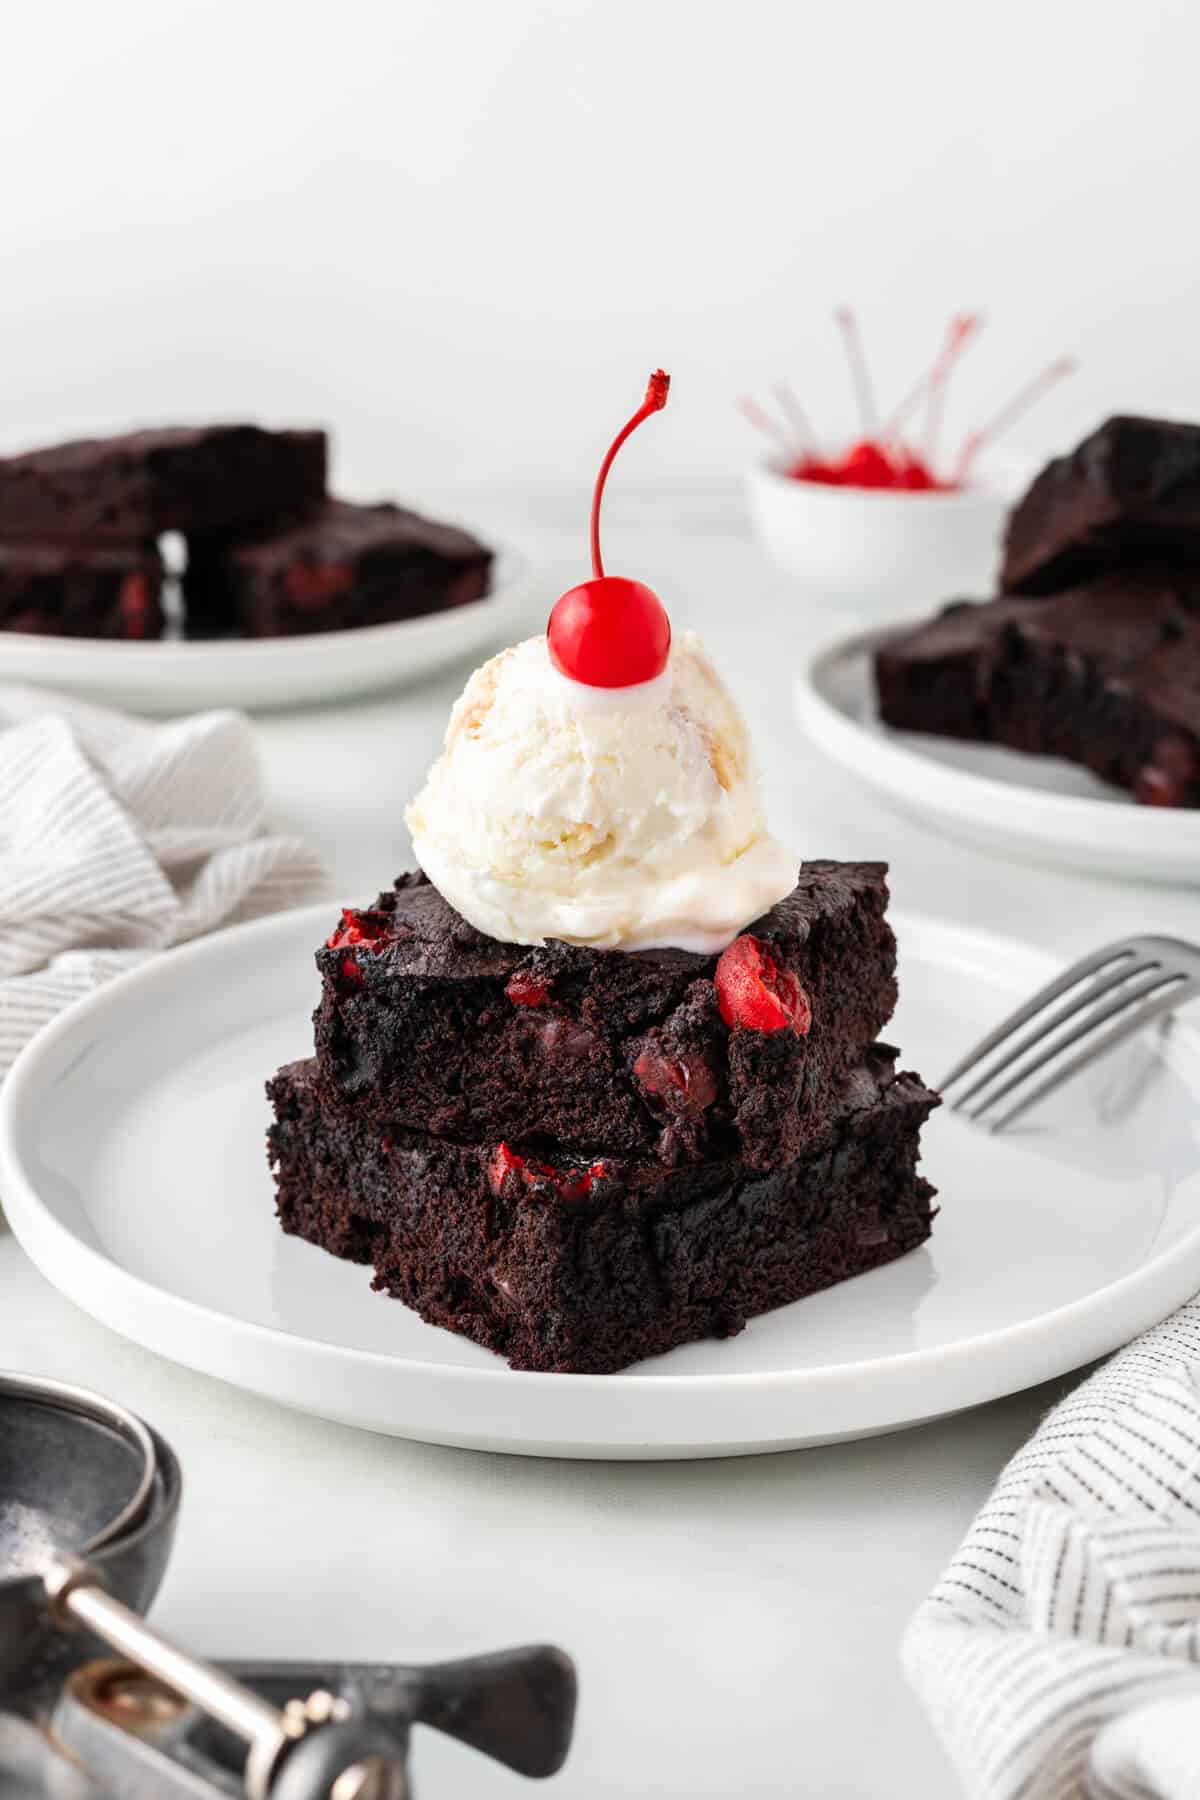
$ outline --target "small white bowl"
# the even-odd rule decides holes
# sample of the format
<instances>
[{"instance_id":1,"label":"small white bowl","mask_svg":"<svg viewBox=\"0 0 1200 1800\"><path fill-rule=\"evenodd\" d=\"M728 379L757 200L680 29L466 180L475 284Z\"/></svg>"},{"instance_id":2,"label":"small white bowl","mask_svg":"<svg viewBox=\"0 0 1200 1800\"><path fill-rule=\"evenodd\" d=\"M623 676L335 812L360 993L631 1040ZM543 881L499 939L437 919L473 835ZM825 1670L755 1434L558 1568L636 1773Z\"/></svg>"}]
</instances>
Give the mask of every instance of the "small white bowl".
<instances>
[{"instance_id":1,"label":"small white bowl","mask_svg":"<svg viewBox=\"0 0 1200 1800\"><path fill-rule=\"evenodd\" d=\"M884 623L911 610L954 598L983 598L994 592L1000 542L1008 512L1028 484L1032 471L1027 461L983 460L971 486L954 492L922 492L835 487L789 478L780 459L757 463L746 471L746 496L756 532L771 558L816 594L836 597L845 610L867 623Z\"/></svg>"}]
</instances>

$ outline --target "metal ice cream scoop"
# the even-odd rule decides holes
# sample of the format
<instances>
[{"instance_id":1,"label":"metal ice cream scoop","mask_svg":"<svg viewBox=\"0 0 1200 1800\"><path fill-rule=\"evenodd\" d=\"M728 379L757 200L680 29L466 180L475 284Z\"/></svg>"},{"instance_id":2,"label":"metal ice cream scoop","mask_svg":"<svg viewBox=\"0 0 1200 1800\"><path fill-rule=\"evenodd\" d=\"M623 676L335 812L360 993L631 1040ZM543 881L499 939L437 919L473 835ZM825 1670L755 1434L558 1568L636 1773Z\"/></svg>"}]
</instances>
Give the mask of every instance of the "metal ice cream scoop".
<instances>
[{"instance_id":1,"label":"metal ice cream scoop","mask_svg":"<svg viewBox=\"0 0 1200 1800\"><path fill-rule=\"evenodd\" d=\"M49 1762L64 1752L71 1764L55 1770L53 1792L77 1800L204 1800L241 1795L247 1800L408 1800L408 1740L413 1723L429 1724L530 1777L548 1776L561 1767L570 1744L575 1702L574 1667L563 1653L545 1645L435 1666L206 1663L181 1651L144 1621L170 1555L181 1490L180 1467L165 1441L124 1408L82 1390L28 1376L0 1374L0 1704L27 1754L32 1721L47 1728ZM119 1658L95 1659L101 1645Z\"/></svg>"}]
</instances>

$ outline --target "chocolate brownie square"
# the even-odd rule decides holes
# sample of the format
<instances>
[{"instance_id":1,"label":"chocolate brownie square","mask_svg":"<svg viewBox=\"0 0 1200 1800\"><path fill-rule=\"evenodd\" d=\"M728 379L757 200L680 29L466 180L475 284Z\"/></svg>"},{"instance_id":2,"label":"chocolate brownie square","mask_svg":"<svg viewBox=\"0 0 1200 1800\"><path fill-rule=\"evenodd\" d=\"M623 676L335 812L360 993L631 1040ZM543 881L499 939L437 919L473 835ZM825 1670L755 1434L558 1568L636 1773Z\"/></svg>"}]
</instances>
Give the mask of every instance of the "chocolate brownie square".
<instances>
[{"instance_id":1,"label":"chocolate brownie square","mask_svg":"<svg viewBox=\"0 0 1200 1800\"><path fill-rule=\"evenodd\" d=\"M1149 560L1200 564L1200 426L1143 417L1119 416L1110 419L1067 456L1055 459L1041 472L1010 516L1002 557L1000 584L1003 591L1027 594L1055 592L1108 568Z\"/></svg>"},{"instance_id":2,"label":"chocolate brownie square","mask_svg":"<svg viewBox=\"0 0 1200 1800\"><path fill-rule=\"evenodd\" d=\"M319 1078L328 1094L387 1119L442 1136L532 1146L543 1142L682 1163L740 1155L755 1170L794 1156L826 1126L840 1083L892 1014L896 996L894 938L886 920L885 865L810 861L801 868L796 889L753 925L719 958L677 950L603 951L553 942L536 949L502 943L474 931L421 875L403 877L366 910L348 910L317 958L324 993L315 1018Z\"/></svg>"},{"instance_id":3,"label":"chocolate brownie square","mask_svg":"<svg viewBox=\"0 0 1200 1800\"><path fill-rule=\"evenodd\" d=\"M325 492L327 441L323 431L271 431L245 424L146 429L103 439L77 440L0 460L0 540L91 544L150 540L167 531L200 531L281 514L303 513L319 505Z\"/></svg>"},{"instance_id":4,"label":"chocolate brownie square","mask_svg":"<svg viewBox=\"0 0 1200 1800\"><path fill-rule=\"evenodd\" d=\"M488 589L493 553L467 532L389 503L362 505L330 499L307 521L279 523L252 533L190 535L184 589L190 631L205 632L223 625L255 638L303 634L382 624L454 607L483 597Z\"/></svg>"},{"instance_id":5,"label":"chocolate brownie square","mask_svg":"<svg viewBox=\"0 0 1200 1800\"><path fill-rule=\"evenodd\" d=\"M1200 806L1200 572L1145 569L1119 571L1047 599L1002 598L982 604L957 603L929 622L889 636L874 656L880 717L896 728L993 743L1077 763L1150 805Z\"/></svg>"},{"instance_id":6,"label":"chocolate brownie square","mask_svg":"<svg viewBox=\"0 0 1200 1800\"><path fill-rule=\"evenodd\" d=\"M312 1061L286 1066L267 1087L276 1115L268 1140L282 1228L346 1259L375 1265L374 1287L407 1303L428 1322L462 1334L508 1358L514 1369L608 1373L691 1340L733 1335L752 1317L893 1260L923 1242L931 1230L933 1188L917 1174L920 1129L938 1100L914 1075L894 1073L895 1052L878 1045L844 1083L823 1135L798 1158L754 1172L736 1159L668 1168L653 1156L573 1157L556 1147L524 1155L506 1144L459 1144L435 1138L402 1123L382 1123L326 1097Z\"/></svg>"},{"instance_id":7,"label":"chocolate brownie square","mask_svg":"<svg viewBox=\"0 0 1200 1800\"><path fill-rule=\"evenodd\" d=\"M28 544L0 546L0 631L135 641L161 638L165 624L161 600L163 569L157 550L152 546L78 547Z\"/></svg>"}]
</instances>

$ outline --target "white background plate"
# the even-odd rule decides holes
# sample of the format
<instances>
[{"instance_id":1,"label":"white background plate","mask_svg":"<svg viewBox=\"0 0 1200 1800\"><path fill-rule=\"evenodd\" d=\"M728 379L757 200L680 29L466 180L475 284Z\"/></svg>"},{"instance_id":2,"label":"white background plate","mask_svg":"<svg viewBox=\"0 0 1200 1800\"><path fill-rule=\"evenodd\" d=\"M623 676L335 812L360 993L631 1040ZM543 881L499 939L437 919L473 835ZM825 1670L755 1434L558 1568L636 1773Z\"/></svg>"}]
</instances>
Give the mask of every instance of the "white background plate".
<instances>
[{"instance_id":1,"label":"white background plate","mask_svg":"<svg viewBox=\"0 0 1200 1800\"><path fill-rule=\"evenodd\" d=\"M105 1324L164 1355L287 1404L389 1433L472 1447L573 1456L690 1457L775 1449L883 1431L1032 1385L1107 1351L1164 1315L1200 1287L1200 1040L1187 1025L1106 1065L1065 1095L1039 1126L993 1140L941 1111L927 1129L925 1165L944 1206L930 1245L893 1265L754 1321L736 1340L691 1345L616 1377L515 1374L489 1353L423 1323L399 1303L371 1294L368 1273L277 1232L261 1142L267 1114L261 1084L279 1062L307 1052L315 984L311 953L329 922L325 906L256 923L168 954L89 999L58 1021L23 1055L0 1100L0 1188L15 1232L44 1275ZM954 1055L1054 968L1045 955L1015 943L917 918L900 919L902 1002L895 1029L906 1063L936 1077Z\"/></svg>"},{"instance_id":2,"label":"white background plate","mask_svg":"<svg viewBox=\"0 0 1200 1800\"><path fill-rule=\"evenodd\" d=\"M939 828L978 846L1005 854L1109 874L1190 883L1200 881L1200 810L1143 807L1081 768L1054 759L931 736L891 732L878 721L871 668L871 651L886 633L873 631L841 640L817 653L796 684L799 719L815 744L861 780Z\"/></svg>"},{"instance_id":3,"label":"white background plate","mask_svg":"<svg viewBox=\"0 0 1200 1800\"><path fill-rule=\"evenodd\" d=\"M228 706L271 708L342 698L421 678L448 663L474 656L480 649L512 640L531 591L531 564L516 550L500 545L494 562L492 591L485 599L422 617L358 629L283 638L130 643L12 633L0 634L0 681L37 683L147 713L170 715L201 707Z\"/></svg>"}]
</instances>

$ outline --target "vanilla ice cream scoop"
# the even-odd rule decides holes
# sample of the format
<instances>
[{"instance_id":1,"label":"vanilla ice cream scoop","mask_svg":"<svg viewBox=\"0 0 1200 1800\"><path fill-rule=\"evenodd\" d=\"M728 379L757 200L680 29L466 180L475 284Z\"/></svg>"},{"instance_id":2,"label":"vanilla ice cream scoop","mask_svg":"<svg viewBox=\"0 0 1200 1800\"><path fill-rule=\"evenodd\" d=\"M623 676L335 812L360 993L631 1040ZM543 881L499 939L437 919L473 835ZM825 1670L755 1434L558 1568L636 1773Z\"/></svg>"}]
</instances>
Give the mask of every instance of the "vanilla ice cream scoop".
<instances>
[{"instance_id":1,"label":"vanilla ice cream scoop","mask_svg":"<svg viewBox=\"0 0 1200 1800\"><path fill-rule=\"evenodd\" d=\"M761 793L743 718L693 632L676 637L663 674L632 687L590 687L561 674L551 661L545 636L534 637L496 656L473 675L452 711L443 750L407 815L418 862L443 896L476 928L497 940L534 945L553 939L600 948L631 950L672 946L708 954L719 950L794 887L799 861L767 833Z\"/></svg>"}]
</instances>

